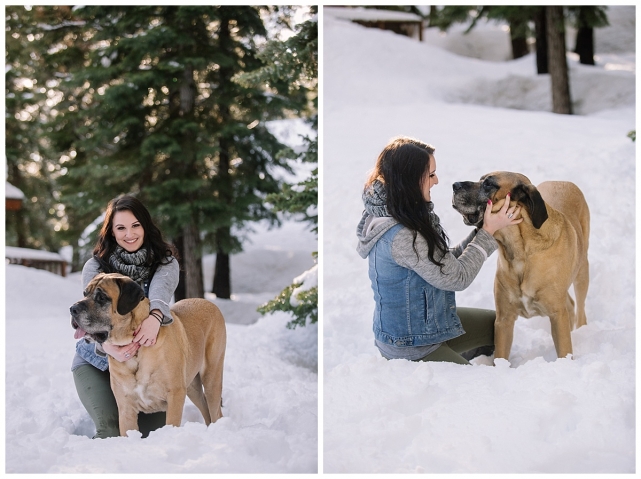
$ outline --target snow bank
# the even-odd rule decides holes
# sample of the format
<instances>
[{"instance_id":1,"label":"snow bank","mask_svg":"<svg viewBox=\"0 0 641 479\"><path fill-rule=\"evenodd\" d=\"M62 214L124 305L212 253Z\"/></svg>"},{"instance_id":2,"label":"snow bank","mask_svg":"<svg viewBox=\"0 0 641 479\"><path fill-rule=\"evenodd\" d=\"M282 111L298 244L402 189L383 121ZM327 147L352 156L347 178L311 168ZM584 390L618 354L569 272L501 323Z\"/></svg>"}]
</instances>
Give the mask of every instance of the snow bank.
<instances>
[{"instance_id":1,"label":"snow bank","mask_svg":"<svg viewBox=\"0 0 641 479\"><path fill-rule=\"evenodd\" d=\"M324 29L324 83L323 244L321 254L323 275L324 473L630 473L635 471L635 338L635 145L626 135L635 128L634 45L629 43L627 50L590 69L578 64L569 56L573 98L582 115L556 115L546 111L550 93L536 73L533 57L503 63L460 57L427 42L422 44L389 32L367 29L325 16ZM509 363L480 356L470 367L451 364L383 360L375 347L372 329L373 300L365 262L356 253L355 229L363 208L360 196L364 182L382 148L392 136L404 134L435 144L440 184L431 189L436 212L454 245L470 232L451 206L452 182L476 179L495 169L523 172L535 185L545 180L572 180L584 191L591 211L590 286L587 302L588 325L572 333L575 359L556 359L548 318L518 319ZM494 253L469 289L457 294L457 305L493 309ZM481 29L476 43L485 42ZM497 40L493 31L488 42Z\"/></svg>"}]
</instances>

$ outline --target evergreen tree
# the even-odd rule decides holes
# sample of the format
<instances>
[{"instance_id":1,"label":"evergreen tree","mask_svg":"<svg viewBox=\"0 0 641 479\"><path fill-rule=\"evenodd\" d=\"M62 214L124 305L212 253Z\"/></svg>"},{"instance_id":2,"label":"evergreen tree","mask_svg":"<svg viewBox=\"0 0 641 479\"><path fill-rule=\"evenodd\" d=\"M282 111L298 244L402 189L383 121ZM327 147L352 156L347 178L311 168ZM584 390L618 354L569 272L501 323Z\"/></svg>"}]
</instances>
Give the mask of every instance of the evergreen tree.
<instances>
[{"instance_id":1,"label":"evergreen tree","mask_svg":"<svg viewBox=\"0 0 641 479\"><path fill-rule=\"evenodd\" d=\"M5 73L5 146L7 173L7 181L21 190L26 195L22 210L7 212L6 223L6 244L15 246L58 251L62 243L55 233L64 222L65 212L55 185L61 169L57 160L51 154L50 145L45 136L45 119L50 113L50 90L47 86L48 68L44 56L50 45L43 42L39 24L45 15L37 7L7 6L5 13ZM68 15L69 7L50 7L47 13L53 19L60 22ZM65 31L59 30L55 34L62 37Z\"/></svg>"},{"instance_id":2,"label":"evergreen tree","mask_svg":"<svg viewBox=\"0 0 641 479\"><path fill-rule=\"evenodd\" d=\"M497 6L444 6L438 12L434 21L429 24L438 26L441 30L445 30L455 23L471 22L466 33L472 30L481 19L485 18L498 21L505 21L509 26L509 31L512 50L512 57L516 59L529 54L527 40L532 33L529 23L533 19L534 9L539 7L495 5Z\"/></svg>"},{"instance_id":3,"label":"evergreen tree","mask_svg":"<svg viewBox=\"0 0 641 479\"><path fill-rule=\"evenodd\" d=\"M315 133L317 129L318 87L317 88L318 53L317 7L310 7L311 18L297 26L295 35L284 41L274 41L267 43L259 55L265 64L256 71L237 76L235 80L242 84L257 84L266 83L277 92L285 95L292 100L290 107L307 119ZM275 299L260 307L258 311L264 314L280 311L290 312L294 317L286 327L293 328L316 322L318 318L318 299L317 270L316 266L295 279L293 284L285 288ZM316 167L308 178L294 185L284 184L280 192L268 195L267 201L272 204L273 211L295 215L312 226L312 231L317 232L318 171ZM282 150L280 155L287 157L296 157L304 163L318 164L318 146L316 133L312 137L304 137L305 148L298 156L290 149Z\"/></svg>"},{"instance_id":4,"label":"evergreen tree","mask_svg":"<svg viewBox=\"0 0 641 479\"><path fill-rule=\"evenodd\" d=\"M71 225L67 233L72 239L97 217L109 199L123 193L135 194L146 203L166 234L180 247L185 296L203 296L201 260L204 246L212 248L222 256L241 249L240 240L231 234L232 225L240 230L245 223L265 218L276 221L276 216L264 206L265 195L278 191L281 182L273 176L274 166L290 170L287 161L275 155L283 147L265 127L265 121L282 116L286 101L269 95L263 88L242 87L230 80L236 73L258 68L256 40L266 35L259 7L237 6L87 6L73 10L69 30L63 42L53 37L62 25L49 23L42 33L44 41L53 44L44 59L57 70L49 81L63 94L51 123L49 136L56 149L64 154L66 174L60 178L64 202Z\"/></svg>"},{"instance_id":5,"label":"evergreen tree","mask_svg":"<svg viewBox=\"0 0 641 479\"><path fill-rule=\"evenodd\" d=\"M606 13L607 7L591 6L569 6L568 11L571 18L573 18L577 30L575 47L573 51L579 55L579 60L581 64L594 65L594 28L606 27L609 24Z\"/></svg>"}]
</instances>

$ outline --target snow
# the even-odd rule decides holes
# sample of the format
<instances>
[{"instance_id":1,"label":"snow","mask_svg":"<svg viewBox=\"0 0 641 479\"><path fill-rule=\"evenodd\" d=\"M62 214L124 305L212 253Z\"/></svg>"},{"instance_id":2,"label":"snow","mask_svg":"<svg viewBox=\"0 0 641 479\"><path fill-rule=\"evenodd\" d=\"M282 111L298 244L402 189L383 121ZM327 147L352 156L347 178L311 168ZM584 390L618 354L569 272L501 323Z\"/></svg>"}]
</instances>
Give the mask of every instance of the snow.
<instances>
[{"instance_id":1,"label":"snow","mask_svg":"<svg viewBox=\"0 0 641 479\"><path fill-rule=\"evenodd\" d=\"M325 15L330 15L333 17L351 20L372 21L411 21L416 22L422 20L420 16L410 13L398 11L385 10L357 7L351 8L329 7L324 8Z\"/></svg>"},{"instance_id":2,"label":"snow","mask_svg":"<svg viewBox=\"0 0 641 479\"><path fill-rule=\"evenodd\" d=\"M68 307L82 297L82 285L77 272L64 278L45 271L14 265L5 265L6 290L5 473L315 473L318 468L318 324L290 330L285 327L292 318L283 312L261 317L255 307L273 297L303 271L313 266L312 251L317 250L316 237L301 223L286 220L282 228L269 230L260 224L248 239L247 252L232 256L232 288L239 292L233 300L212 299L222 310L227 322L227 342L223 391L223 418L207 428L196 406L187 399L181 428L167 426L151 433L144 441L136 432L124 438L91 439L95 431L93 423L77 397L70 368L75 346Z\"/></svg>"},{"instance_id":3,"label":"snow","mask_svg":"<svg viewBox=\"0 0 641 479\"><path fill-rule=\"evenodd\" d=\"M635 128L635 64L634 35L628 33L635 6L609 7L612 27L596 30L597 66L580 66L575 55L567 55L576 116L550 114L549 76L536 76L535 55L499 64L491 55L501 27L490 23L476 26L477 59L450 52L429 28L422 43L389 32L365 28L324 14L322 166L323 204L321 230L323 365L323 473L635 473L635 467L635 173L635 144L626 135ZM363 209L360 196L364 182L383 146L395 135L409 135L435 145L440 183L431 190L435 209L454 246L470 231L451 207L452 182L477 179L489 171L506 170L524 173L535 185L546 180L572 180L584 191L591 211L590 286L587 301L588 324L572 333L575 359L556 359L548 318L518 319L509 362L481 356L470 366L383 359L375 348L372 330L373 299L365 261L357 255L355 229ZM491 256L470 288L457 294L457 305L494 309L493 285L497 253ZM633 38L617 51L607 48L615 39Z\"/></svg>"},{"instance_id":4,"label":"snow","mask_svg":"<svg viewBox=\"0 0 641 479\"><path fill-rule=\"evenodd\" d=\"M64 260L63 256L59 254L41 250L30 249L26 248L12 247L7 246L5 249L5 257L13 259L26 259L48 261L62 261Z\"/></svg>"},{"instance_id":5,"label":"snow","mask_svg":"<svg viewBox=\"0 0 641 479\"><path fill-rule=\"evenodd\" d=\"M24 193L19 189L13 185L8 182L5 182L5 197L11 199L24 199L25 197Z\"/></svg>"}]
</instances>

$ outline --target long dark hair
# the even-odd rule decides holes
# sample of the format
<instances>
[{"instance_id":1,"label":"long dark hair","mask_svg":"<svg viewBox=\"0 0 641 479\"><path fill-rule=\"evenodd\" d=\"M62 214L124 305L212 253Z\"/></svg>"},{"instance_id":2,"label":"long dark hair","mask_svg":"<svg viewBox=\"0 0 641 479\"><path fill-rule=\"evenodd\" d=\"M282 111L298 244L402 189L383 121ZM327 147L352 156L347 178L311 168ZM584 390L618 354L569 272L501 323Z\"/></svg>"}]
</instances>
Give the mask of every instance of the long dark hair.
<instances>
[{"instance_id":1,"label":"long dark hair","mask_svg":"<svg viewBox=\"0 0 641 479\"><path fill-rule=\"evenodd\" d=\"M160 264L168 264L178 256L176 248L169 243L165 242L159 229L153 222L150 213L140 200L130 195L124 195L110 201L108 205L98 239L93 251L94 258L99 262L103 271L109 272L113 269L109 264L109 258L118 245L113 234L113 218L116 212L127 210L131 212L140 223L144 231L144 239L142 248L147 250L147 266L156 267Z\"/></svg>"},{"instance_id":2,"label":"long dark hair","mask_svg":"<svg viewBox=\"0 0 641 479\"><path fill-rule=\"evenodd\" d=\"M414 251L418 254L415 243L418 232L426 241L428 246L428 260L442 268L443 264L434 257L437 250L442 257L448 249L448 238L442 228L433 226L431 219L432 206L423 197L422 185L429 177L431 158L435 150L433 146L412 138L404 137L398 137L391 140L379 155L374 169L366 182L366 187L370 186L376 179L382 182L385 188L388 213L400 223L412 231L414 240L413 245Z\"/></svg>"}]
</instances>

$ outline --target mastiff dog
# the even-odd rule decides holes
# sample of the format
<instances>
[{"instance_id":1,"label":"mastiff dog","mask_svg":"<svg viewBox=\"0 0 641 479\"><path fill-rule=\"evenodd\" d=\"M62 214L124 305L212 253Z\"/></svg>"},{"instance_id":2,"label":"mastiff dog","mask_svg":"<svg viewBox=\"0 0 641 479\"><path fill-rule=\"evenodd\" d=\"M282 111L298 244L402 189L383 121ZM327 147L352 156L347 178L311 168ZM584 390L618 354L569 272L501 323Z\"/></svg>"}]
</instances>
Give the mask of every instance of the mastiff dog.
<instances>
[{"instance_id":1,"label":"mastiff dog","mask_svg":"<svg viewBox=\"0 0 641 479\"><path fill-rule=\"evenodd\" d=\"M177 302L170 308L174 323L160 328L155 346L141 347L133 358L125 362L118 362L109 356L109 363L111 386L118 406L120 434L124 436L128 430L138 430L138 412L151 413L166 410L166 424L180 427L186 395L195 404L202 414L207 425L222 417L221 405L223 370L226 342L226 332L225 321L218 307L206 299L193 298ZM149 302L140 286L128 277L118 274L99 274L89 284L85 292L85 298L71 306L71 322L74 329L81 328L85 333L85 338L101 343L109 343L120 346L128 344L133 340L134 332L149 315Z\"/></svg>"},{"instance_id":2,"label":"mastiff dog","mask_svg":"<svg viewBox=\"0 0 641 479\"><path fill-rule=\"evenodd\" d=\"M488 200L492 201L492 210L497 211L502 207L509 192L511 205L520 204L521 223L501 229L493 235L500 246L494 288L496 311L495 334L495 358L508 358L513 340L514 323L518 317L548 316L550 320L552 336L558 358L572 355L571 330L586 324L585 304L589 281L588 246L590 222L588 205L580 189L571 182L557 181L546 181L535 187L523 174L508 172L495 172L483 176L478 182L458 182L453 184L453 207L462 215L465 224L481 228ZM576 305L568 290L573 284Z\"/></svg>"}]
</instances>

